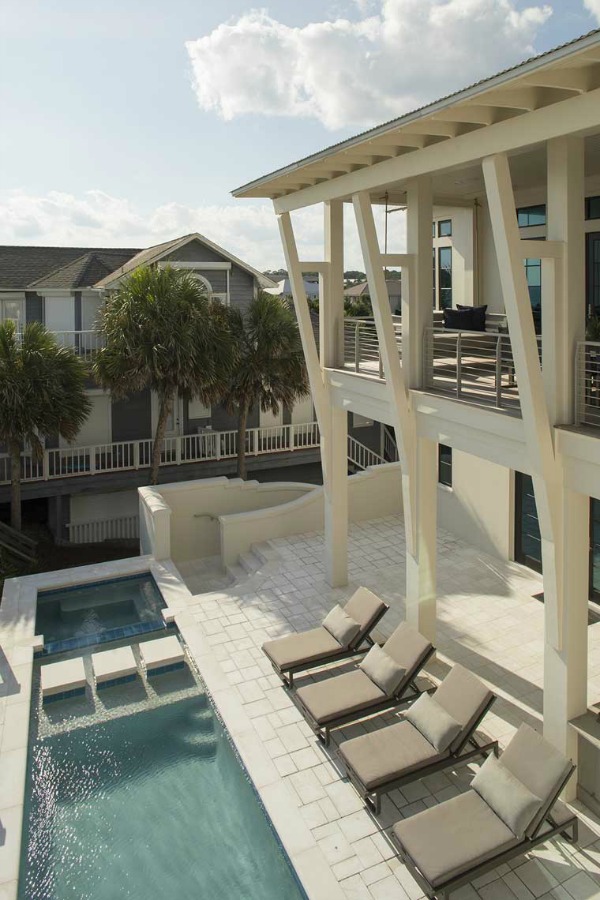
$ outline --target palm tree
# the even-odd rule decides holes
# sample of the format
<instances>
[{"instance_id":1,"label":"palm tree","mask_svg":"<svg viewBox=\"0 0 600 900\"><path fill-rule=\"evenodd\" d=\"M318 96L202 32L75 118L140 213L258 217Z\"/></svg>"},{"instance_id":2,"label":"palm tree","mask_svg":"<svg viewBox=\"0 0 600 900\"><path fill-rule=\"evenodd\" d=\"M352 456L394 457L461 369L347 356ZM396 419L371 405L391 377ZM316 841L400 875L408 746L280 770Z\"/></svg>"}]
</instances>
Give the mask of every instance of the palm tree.
<instances>
[{"instance_id":1,"label":"palm tree","mask_svg":"<svg viewBox=\"0 0 600 900\"><path fill-rule=\"evenodd\" d=\"M7 446L11 462L11 526L21 530L21 451L23 444L30 445L34 457L42 458L44 437L58 435L69 441L73 440L89 414L91 406L85 392L86 367L72 350L58 345L53 335L39 323L32 323L26 326L21 337L11 320L0 324L0 441Z\"/></svg>"},{"instance_id":2,"label":"palm tree","mask_svg":"<svg viewBox=\"0 0 600 900\"><path fill-rule=\"evenodd\" d=\"M246 434L248 413L257 403L264 412L270 410L276 416L281 406L291 408L297 400L309 393L308 380L297 321L290 307L279 297L261 293L252 301L244 315L237 310L231 310L232 326L238 349L239 361L223 399L229 412L238 416L238 436L237 453L238 477L246 479Z\"/></svg>"},{"instance_id":3,"label":"palm tree","mask_svg":"<svg viewBox=\"0 0 600 900\"><path fill-rule=\"evenodd\" d=\"M149 388L158 395L159 413L155 431L151 464L151 484L157 484L161 454L168 418L178 395L188 398L199 397L206 405L218 400L227 385L234 362L234 344L231 335L228 310L219 303L209 299L193 272L168 267L140 267L109 296L101 312L99 328L105 339L105 346L97 354L93 369L97 380L118 399L127 397L130 393Z\"/></svg>"}]
</instances>

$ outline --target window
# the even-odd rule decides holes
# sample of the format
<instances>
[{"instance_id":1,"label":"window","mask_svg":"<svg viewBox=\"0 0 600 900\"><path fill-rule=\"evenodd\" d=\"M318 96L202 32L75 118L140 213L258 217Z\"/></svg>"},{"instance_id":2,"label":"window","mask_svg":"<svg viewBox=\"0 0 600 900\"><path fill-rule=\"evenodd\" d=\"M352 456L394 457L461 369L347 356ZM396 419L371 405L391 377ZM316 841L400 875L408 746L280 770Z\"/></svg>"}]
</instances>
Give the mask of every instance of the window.
<instances>
[{"instance_id":1,"label":"window","mask_svg":"<svg viewBox=\"0 0 600 900\"><path fill-rule=\"evenodd\" d=\"M517 209L517 218L519 227L527 227L542 226L546 224L546 207L544 203L539 205L524 207Z\"/></svg>"},{"instance_id":2,"label":"window","mask_svg":"<svg viewBox=\"0 0 600 900\"><path fill-rule=\"evenodd\" d=\"M438 250L438 289L439 309L452 308L452 247L440 247Z\"/></svg>"},{"instance_id":3,"label":"window","mask_svg":"<svg viewBox=\"0 0 600 900\"><path fill-rule=\"evenodd\" d=\"M374 420L355 413L353 415L353 427L355 428L370 427L374 425Z\"/></svg>"},{"instance_id":4,"label":"window","mask_svg":"<svg viewBox=\"0 0 600 900\"><path fill-rule=\"evenodd\" d=\"M452 487L452 448L442 444L438 444L438 483L448 487Z\"/></svg>"},{"instance_id":5,"label":"window","mask_svg":"<svg viewBox=\"0 0 600 900\"><path fill-rule=\"evenodd\" d=\"M6 298L0 300L0 321L4 322L10 320L14 322L17 330L23 327L25 322L25 304L23 299L18 299Z\"/></svg>"},{"instance_id":6,"label":"window","mask_svg":"<svg viewBox=\"0 0 600 900\"><path fill-rule=\"evenodd\" d=\"M448 237L452 236L452 220L448 219L449 220L442 220L438 222L438 237Z\"/></svg>"},{"instance_id":7,"label":"window","mask_svg":"<svg viewBox=\"0 0 600 900\"><path fill-rule=\"evenodd\" d=\"M600 196L586 198L585 203L585 219L588 220L600 219Z\"/></svg>"}]
</instances>

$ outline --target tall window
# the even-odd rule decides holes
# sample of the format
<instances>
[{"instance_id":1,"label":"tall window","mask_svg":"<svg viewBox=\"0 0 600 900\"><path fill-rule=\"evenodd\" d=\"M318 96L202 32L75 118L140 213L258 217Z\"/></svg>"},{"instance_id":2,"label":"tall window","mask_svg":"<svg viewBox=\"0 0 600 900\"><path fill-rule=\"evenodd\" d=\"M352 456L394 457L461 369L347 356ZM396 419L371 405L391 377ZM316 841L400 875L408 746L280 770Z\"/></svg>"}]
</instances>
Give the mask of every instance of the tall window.
<instances>
[{"instance_id":1,"label":"tall window","mask_svg":"<svg viewBox=\"0 0 600 900\"><path fill-rule=\"evenodd\" d=\"M438 481L439 483L448 487L452 487L452 448L442 444L438 444Z\"/></svg>"},{"instance_id":2,"label":"tall window","mask_svg":"<svg viewBox=\"0 0 600 900\"><path fill-rule=\"evenodd\" d=\"M438 250L438 292L439 308L444 309L452 307L452 247L440 247Z\"/></svg>"}]
</instances>

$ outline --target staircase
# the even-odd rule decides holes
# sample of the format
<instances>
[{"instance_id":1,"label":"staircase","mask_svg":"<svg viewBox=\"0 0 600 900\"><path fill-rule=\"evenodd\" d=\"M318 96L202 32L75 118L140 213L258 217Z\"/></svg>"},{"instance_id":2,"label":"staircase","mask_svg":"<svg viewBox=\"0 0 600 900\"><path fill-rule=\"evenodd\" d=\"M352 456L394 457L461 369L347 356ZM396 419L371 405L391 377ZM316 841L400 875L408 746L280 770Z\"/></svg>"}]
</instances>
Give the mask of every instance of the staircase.
<instances>
[{"instance_id":1,"label":"staircase","mask_svg":"<svg viewBox=\"0 0 600 900\"><path fill-rule=\"evenodd\" d=\"M36 558L37 543L33 540L24 535L19 531L1 522L0 523L0 550L3 550L11 556L29 562L34 562Z\"/></svg>"}]
</instances>

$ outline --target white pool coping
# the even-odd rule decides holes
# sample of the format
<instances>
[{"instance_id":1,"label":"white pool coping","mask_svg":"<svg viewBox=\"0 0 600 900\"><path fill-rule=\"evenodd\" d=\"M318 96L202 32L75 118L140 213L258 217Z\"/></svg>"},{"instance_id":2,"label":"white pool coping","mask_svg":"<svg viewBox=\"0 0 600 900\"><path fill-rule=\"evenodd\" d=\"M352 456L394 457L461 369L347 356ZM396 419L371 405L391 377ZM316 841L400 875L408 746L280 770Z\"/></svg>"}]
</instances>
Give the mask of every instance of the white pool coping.
<instances>
[{"instance_id":1,"label":"white pool coping","mask_svg":"<svg viewBox=\"0 0 600 900\"><path fill-rule=\"evenodd\" d=\"M37 592L149 572L153 575L167 606L163 613L166 622L174 620L191 656L198 668L220 716L234 743L308 897L312 900L342 900L345 896L322 851L301 815L298 802L268 756L248 716L211 647L189 611L191 595L172 562L156 562L150 555L6 580L0 610L0 900L17 900L26 775L34 650L41 644L35 633Z\"/></svg>"}]
</instances>

